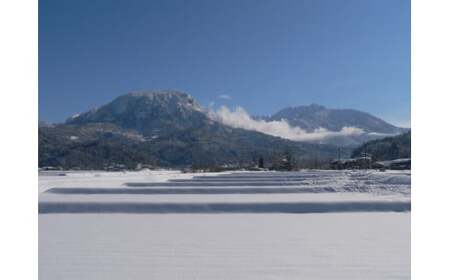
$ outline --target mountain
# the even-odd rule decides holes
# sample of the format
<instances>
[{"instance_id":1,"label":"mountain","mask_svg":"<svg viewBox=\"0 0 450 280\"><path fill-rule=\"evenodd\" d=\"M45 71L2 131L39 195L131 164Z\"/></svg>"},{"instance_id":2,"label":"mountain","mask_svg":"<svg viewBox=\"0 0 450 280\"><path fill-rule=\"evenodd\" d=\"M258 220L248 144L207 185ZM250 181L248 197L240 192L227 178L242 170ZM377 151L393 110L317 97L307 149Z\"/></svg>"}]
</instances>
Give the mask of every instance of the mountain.
<instances>
[{"instance_id":1,"label":"mountain","mask_svg":"<svg viewBox=\"0 0 450 280\"><path fill-rule=\"evenodd\" d=\"M307 106L287 107L270 116L270 120L279 120L284 119L288 121L290 125L302 128L310 132L321 127L331 131L339 131L344 127L357 127L367 132L370 132L384 134L397 134L405 131L404 129L397 127L367 113L352 109L333 109L323 106L315 104Z\"/></svg>"},{"instance_id":2,"label":"mountain","mask_svg":"<svg viewBox=\"0 0 450 280\"><path fill-rule=\"evenodd\" d=\"M268 164L274 158L288 151L299 161L310 160L314 158L335 158L336 148L329 145L295 142L253 131L229 127L208 117L208 113L188 94L176 91L153 91L149 92L132 93L118 97L106 105L69 118L65 123L39 127L39 166L59 166L65 168L100 169L115 164L122 164L129 168L134 168L138 163L149 164L165 167L212 166L227 164L232 165L249 165L262 156Z\"/></svg>"},{"instance_id":3,"label":"mountain","mask_svg":"<svg viewBox=\"0 0 450 280\"><path fill-rule=\"evenodd\" d=\"M309 132L322 128L332 132L339 132L346 128L353 128L359 130L360 133L337 135L326 139L321 143L327 143L342 146L356 146L368 141L388 136L396 135L407 131L407 129L397 127L365 112L351 109L335 109L327 108L323 106L315 104L307 106L288 107L281 110L265 119L275 121L286 120L292 127L299 127Z\"/></svg>"},{"instance_id":4,"label":"mountain","mask_svg":"<svg viewBox=\"0 0 450 280\"><path fill-rule=\"evenodd\" d=\"M176 91L157 91L153 92L131 93L117 98L111 102L99 108L71 117L65 123L79 125L91 123L111 123L123 128L136 130L146 136L154 136L160 133L171 132L174 130L182 130L199 128L207 124L209 120L198 103L189 95L185 93Z\"/></svg>"},{"instance_id":5,"label":"mountain","mask_svg":"<svg viewBox=\"0 0 450 280\"><path fill-rule=\"evenodd\" d=\"M411 158L411 132L410 131L394 137L388 137L381 139L370 141L355 149L352 153L352 157L360 157L364 153L369 153L374 161L381 161L392 160L402 158Z\"/></svg>"}]
</instances>

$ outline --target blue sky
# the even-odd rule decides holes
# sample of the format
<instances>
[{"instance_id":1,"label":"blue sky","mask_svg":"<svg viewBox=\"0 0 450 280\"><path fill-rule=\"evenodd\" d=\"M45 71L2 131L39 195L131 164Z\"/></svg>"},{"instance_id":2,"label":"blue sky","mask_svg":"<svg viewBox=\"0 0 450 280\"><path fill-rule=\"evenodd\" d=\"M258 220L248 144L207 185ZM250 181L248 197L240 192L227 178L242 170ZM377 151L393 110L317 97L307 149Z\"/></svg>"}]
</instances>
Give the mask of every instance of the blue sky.
<instances>
[{"instance_id":1,"label":"blue sky","mask_svg":"<svg viewBox=\"0 0 450 280\"><path fill-rule=\"evenodd\" d=\"M72 115L106 103L118 96L132 91L158 89L176 89L191 93L203 106L213 102L217 105L240 106L255 115L269 115L284 107L314 103L337 108L352 108L366 111L396 124L408 125L410 118L410 2L406 0L171 0L39 0L39 119L58 123Z\"/></svg>"}]
</instances>

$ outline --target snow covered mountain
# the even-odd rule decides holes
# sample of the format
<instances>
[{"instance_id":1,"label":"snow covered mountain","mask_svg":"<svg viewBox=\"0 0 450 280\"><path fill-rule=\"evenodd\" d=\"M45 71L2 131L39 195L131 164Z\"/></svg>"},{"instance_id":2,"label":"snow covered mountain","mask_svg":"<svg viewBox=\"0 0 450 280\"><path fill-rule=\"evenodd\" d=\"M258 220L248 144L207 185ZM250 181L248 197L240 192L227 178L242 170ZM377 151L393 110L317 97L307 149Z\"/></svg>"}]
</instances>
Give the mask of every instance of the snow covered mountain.
<instances>
[{"instance_id":1,"label":"snow covered mountain","mask_svg":"<svg viewBox=\"0 0 450 280\"><path fill-rule=\"evenodd\" d=\"M170 167L195 166L216 166L225 164L242 166L254 164L255 160L261 157L268 163L274 158L288 150L298 159L331 158L337 153L334 146L292 141L254 131L231 127L212 119L189 94L175 91L156 91L141 93L132 93L118 97L111 102L101 107L69 118L65 123L39 129L39 166L61 166L65 168L88 168L95 169L110 165L123 164L132 169L139 163Z\"/></svg>"},{"instance_id":2,"label":"snow covered mountain","mask_svg":"<svg viewBox=\"0 0 450 280\"><path fill-rule=\"evenodd\" d=\"M386 122L381 119L361 111L350 109L335 109L327 108L323 106L315 104L307 106L288 107L281 110L269 117L270 120L279 120L284 119L288 121L290 125L298 127L310 131L321 127L331 131L338 131L345 127L356 127L368 132L384 134L398 134L406 131L405 129L397 127Z\"/></svg>"},{"instance_id":3,"label":"snow covered mountain","mask_svg":"<svg viewBox=\"0 0 450 280\"><path fill-rule=\"evenodd\" d=\"M269 118L255 120L244 114L238 114L224 122L224 118L215 118L189 95L183 92L166 90L166 91L136 92L120 96L105 105L71 117L65 123L39 126L39 166L62 166L66 168L101 168L105 166L118 163L133 167L140 162L161 166L214 166L226 164L237 165L253 164L257 158L264 157L266 162L289 150L298 161L306 161L319 158L324 159L336 157L339 145L342 156L350 155L350 149L370 140L400 133L403 129L396 127L366 113L354 110L329 109L318 105L302 106L283 109ZM350 128L364 133L347 133Z\"/></svg>"},{"instance_id":4,"label":"snow covered mountain","mask_svg":"<svg viewBox=\"0 0 450 280\"><path fill-rule=\"evenodd\" d=\"M75 116L68 119L65 124L74 124L79 125L91 123L111 123L126 129L133 129L138 131L146 136L156 136L159 132L163 133L168 130L180 130L202 126L206 124L208 120L200 105L189 95L185 93L176 91L152 91L150 92L141 92L131 93L118 97L111 102L103 106Z\"/></svg>"},{"instance_id":5,"label":"snow covered mountain","mask_svg":"<svg viewBox=\"0 0 450 280\"><path fill-rule=\"evenodd\" d=\"M381 119L364 112L352 109L334 109L315 104L306 106L288 107L281 110L265 120L274 121L286 120L291 126L300 128L310 132L320 129L326 129L327 131L336 132L342 131L342 129L349 128L360 130L361 133L353 135L338 135L325 139L320 142L342 146L357 146L368 141L385 137L397 135L408 131L408 129L397 127Z\"/></svg>"}]
</instances>

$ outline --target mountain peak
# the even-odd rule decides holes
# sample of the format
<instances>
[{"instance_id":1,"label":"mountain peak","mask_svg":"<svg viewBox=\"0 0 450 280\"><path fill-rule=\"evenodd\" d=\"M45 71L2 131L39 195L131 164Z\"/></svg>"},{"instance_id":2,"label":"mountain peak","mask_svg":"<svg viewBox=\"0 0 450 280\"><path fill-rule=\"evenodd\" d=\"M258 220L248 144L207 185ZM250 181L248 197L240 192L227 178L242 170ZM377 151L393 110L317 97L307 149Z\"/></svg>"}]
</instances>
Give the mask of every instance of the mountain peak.
<instances>
[{"instance_id":1,"label":"mountain peak","mask_svg":"<svg viewBox=\"0 0 450 280\"><path fill-rule=\"evenodd\" d=\"M281 112L298 112L302 111L307 112L314 112L327 110L328 109L324 106L316 103L311 103L310 105L306 105L290 106L280 110L280 111L273 115L279 114Z\"/></svg>"},{"instance_id":2,"label":"mountain peak","mask_svg":"<svg viewBox=\"0 0 450 280\"><path fill-rule=\"evenodd\" d=\"M326 107L322 105L316 103L312 103L309 105L305 107L308 107L314 109L326 109Z\"/></svg>"},{"instance_id":3,"label":"mountain peak","mask_svg":"<svg viewBox=\"0 0 450 280\"><path fill-rule=\"evenodd\" d=\"M126 95L118 97L116 100L120 99L139 98L145 98L147 102L154 103L159 103L160 105L186 107L186 109L192 109L198 111L202 110L201 106L196 102L192 96L184 92L179 91L175 90L158 90L154 91L141 91L131 92Z\"/></svg>"},{"instance_id":4,"label":"mountain peak","mask_svg":"<svg viewBox=\"0 0 450 280\"><path fill-rule=\"evenodd\" d=\"M134 129L144 134L151 134L156 131L167 130L170 128L186 129L200 124L205 121L206 117L200 105L188 94L183 92L172 90L161 90L157 91L148 91L132 92L118 97L109 103L95 110L91 110L68 119L65 123L70 124L105 123L112 123L121 127L129 129Z\"/></svg>"},{"instance_id":5,"label":"mountain peak","mask_svg":"<svg viewBox=\"0 0 450 280\"><path fill-rule=\"evenodd\" d=\"M192 97L188 94L184 92L175 90L166 89L164 90L155 90L137 91L133 91L127 94L126 96L135 97L146 97L150 98L167 97L172 97L176 96L182 98Z\"/></svg>"}]
</instances>

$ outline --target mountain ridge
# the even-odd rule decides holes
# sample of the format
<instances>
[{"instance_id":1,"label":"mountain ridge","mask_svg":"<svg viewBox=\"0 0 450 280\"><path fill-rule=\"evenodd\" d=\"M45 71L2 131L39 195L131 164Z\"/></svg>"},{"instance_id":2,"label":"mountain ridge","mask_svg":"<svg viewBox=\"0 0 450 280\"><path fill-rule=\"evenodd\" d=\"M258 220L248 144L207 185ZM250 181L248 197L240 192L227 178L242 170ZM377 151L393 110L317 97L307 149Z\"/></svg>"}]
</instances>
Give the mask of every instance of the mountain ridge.
<instances>
[{"instance_id":1,"label":"mountain ridge","mask_svg":"<svg viewBox=\"0 0 450 280\"><path fill-rule=\"evenodd\" d=\"M310 159L314 157L329 158L334 156L335 148L328 145L296 142L253 131L230 127L209 118L207 113L189 94L178 92L148 92L146 93L132 93L120 96L108 103L94 110L90 110L70 118L64 123L51 126L39 127L39 166L61 166L65 168L101 168L119 163L124 164L129 168L133 168L140 163L169 167L232 165L241 166L253 164L257 158L263 157L267 163L287 150L300 160Z\"/></svg>"},{"instance_id":2,"label":"mountain ridge","mask_svg":"<svg viewBox=\"0 0 450 280\"><path fill-rule=\"evenodd\" d=\"M345 127L357 127L369 132L378 133L393 134L405 132L404 128L397 127L385 121L366 112L354 109L338 109L325 107L325 106L313 103L309 105L291 106L283 108L268 118L270 120L279 120L284 119L288 121L290 125L302 128L308 131L312 131L320 127L333 131L338 131Z\"/></svg>"},{"instance_id":3,"label":"mountain ridge","mask_svg":"<svg viewBox=\"0 0 450 280\"><path fill-rule=\"evenodd\" d=\"M133 92L118 97L102 106L68 118L64 123L39 126L39 166L61 166L65 168L100 168L119 163L131 168L139 163L150 164L157 166L170 167L225 165L248 165L254 163L256 158L263 157L269 163L275 158L289 150L298 162L316 159L329 159L336 156L337 147L326 141L313 143L293 141L255 131L232 127L210 118L208 112L189 94L179 91L156 91ZM346 149L347 143L342 143L341 153L350 155L350 149ZM324 107L316 104L310 110L329 110ZM352 141L361 142L357 139Z\"/></svg>"}]
</instances>

